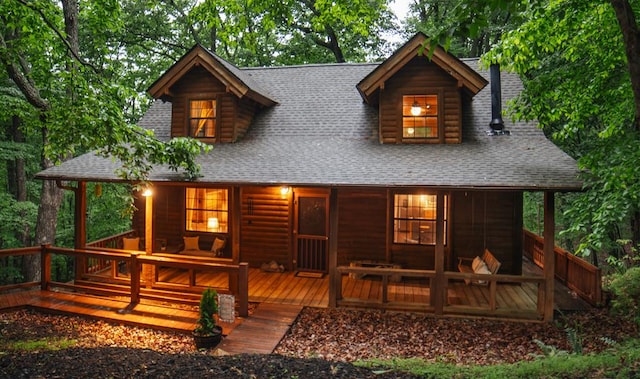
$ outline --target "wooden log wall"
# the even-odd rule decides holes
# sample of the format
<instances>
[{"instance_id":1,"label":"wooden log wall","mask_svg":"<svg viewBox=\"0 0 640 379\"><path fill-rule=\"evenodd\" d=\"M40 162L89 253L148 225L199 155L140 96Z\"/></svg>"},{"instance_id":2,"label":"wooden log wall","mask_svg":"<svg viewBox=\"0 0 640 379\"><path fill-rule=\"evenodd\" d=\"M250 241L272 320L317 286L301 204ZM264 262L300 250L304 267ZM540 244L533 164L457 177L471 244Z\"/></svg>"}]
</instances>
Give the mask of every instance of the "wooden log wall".
<instances>
[{"instance_id":1,"label":"wooden log wall","mask_svg":"<svg viewBox=\"0 0 640 379\"><path fill-rule=\"evenodd\" d=\"M462 143L462 95L457 86L457 81L443 70L422 55L413 59L392 78L388 80L380 96L380 142L385 143L409 143L413 142L426 143ZM439 139L402 140L402 95L439 94Z\"/></svg>"},{"instance_id":2,"label":"wooden log wall","mask_svg":"<svg viewBox=\"0 0 640 379\"><path fill-rule=\"evenodd\" d=\"M386 238L387 228L386 223L387 205L386 189L340 189L338 193L338 212L339 216L338 235L338 265L348 265L350 261L365 260L386 261Z\"/></svg>"},{"instance_id":3,"label":"wooden log wall","mask_svg":"<svg viewBox=\"0 0 640 379\"><path fill-rule=\"evenodd\" d=\"M216 138L211 140L201 139L206 142L234 142L243 137L246 133L258 108L254 102L249 100L238 100L234 95L227 93L224 85L206 70L200 67L196 67L182 77L171 89L175 96L172 101L172 126L171 133L172 137L188 136L188 101L194 99L216 99L217 103Z\"/></svg>"},{"instance_id":4,"label":"wooden log wall","mask_svg":"<svg viewBox=\"0 0 640 379\"><path fill-rule=\"evenodd\" d=\"M292 269L291 264L292 258L291 225L292 220L290 199L291 194L281 195L279 187L248 187L241 190L241 202L240 259L244 262L248 262L251 267L260 267L262 263L274 260L279 264L283 264L288 270Z\"/></svg>"},{"instance_id":5,"label":"wooden log wall","mask_svg":"<svg viewBox=\"0 0 640 379\"><path fill-rule=\"evenodd\" d=\"M461 191L453 191L452 196L452 240L453 258L448 270L453 270L458 257L473 257L482 255L484 248L488 248L502 264L499 273L518 275L522 274L522 193L513 191L489 191L483 192Z\"/></svg>"}]
</instances>

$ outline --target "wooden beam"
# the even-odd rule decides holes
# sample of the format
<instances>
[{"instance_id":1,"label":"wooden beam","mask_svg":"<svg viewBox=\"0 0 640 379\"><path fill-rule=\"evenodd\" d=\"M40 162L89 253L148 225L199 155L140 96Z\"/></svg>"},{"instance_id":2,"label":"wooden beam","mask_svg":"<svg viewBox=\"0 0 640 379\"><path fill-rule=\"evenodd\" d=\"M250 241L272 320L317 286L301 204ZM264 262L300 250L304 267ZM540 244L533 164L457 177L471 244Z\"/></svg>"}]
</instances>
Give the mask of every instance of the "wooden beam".
<instances>
[{"instance_id":1,"label":"wooden beam","mask_svg":"<svg viewBox=\"0 0 640 379\"><path fill-rule=\"evenodd\" d=\"M338 211L338 190L335 188L331 188L329 200L329 283L329 308L335 308L337 305L337 300L341 297L339 291L342 292L342 288L341 274L337 272L338 242L338 224L339 220Z\"/></svg>"},{"instance_id":2,"label":"wooden beam","mask_svg":"<svg viewBox=\"0 0 640 379\"><path fill-rule=\"evenodd\" d=\"M544 270L543 275L545 279L544 314L543 320L549 322L553 320L554 302L555 259L554 246L555 248L555 221L554 192L546 191L544 195L544 249Z\"/></svg>"},{"instance_id":3,"label":"wooden beam","mask_svg":"<svg viewBox=\"0 0 640 379\"><path fill-rule=\"evenodd\" d=\"M86 182L80 180L74 192L75 196L75 204L74 217L75 227L74 246L78 249L84 248L86 244L86 209L87 205L86 196Z\"/></svg>"},{"instance_id":4,"label":"wooden beam","mask_svg":"<svg viewBox=\"0 0 640 379\"><path fill-rule=\"evenodd\" d=\"M433 280L433 284L431 301L437 315L443 314L446 294L447 290L446 285L446 278L444 275L444 255L445 251L444 246L444 209L445 205L444 193L439 190L437 194L436 223L436 230L435 261L435 279Z\"/></svg>"},{"instance_id":5,"label":"wooden beam","mask_svg":"<svg viewBox=\"0 0 640 379\"><path fill-rule=\"evenodd\" d=\"M144 222L145 226L144 230L145 230L144 236L145 238L145 255L152 255L153 241L153 194L148 194L145 198L145 218ZM143 277L145 284L147 288L151 288L154 281L155 275L154 271L155 266L147 264L143 266Z\"/></svg>"},{"instance_id":6,"label":"wooden beam","mask_svg":"<svg viewBox=\"0 0 640 379\"><path fill-rule=\"evenodd\" d=\"M231 222L232 226L231 233L232 262L235 264L238 264L240 259L240 241L241 219L242 210L241 199L241 191L239 186L234 186L231 190L231 218L232 216Z\"/></svg>"}]
</instances>

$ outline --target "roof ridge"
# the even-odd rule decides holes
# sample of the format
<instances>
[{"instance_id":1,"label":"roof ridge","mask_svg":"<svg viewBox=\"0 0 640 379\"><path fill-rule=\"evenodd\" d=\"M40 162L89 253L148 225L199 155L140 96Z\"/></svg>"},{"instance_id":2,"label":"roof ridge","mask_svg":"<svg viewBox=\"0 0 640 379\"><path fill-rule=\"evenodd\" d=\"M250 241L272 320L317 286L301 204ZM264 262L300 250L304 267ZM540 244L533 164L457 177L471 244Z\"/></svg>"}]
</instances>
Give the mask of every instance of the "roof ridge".
<instances>
[{"instance_id":1,"label":"roof ridge","mask_svg":"<svg viewBox=\"0 0 640 379\"><path fill-rule=\"evenodd\" d=\"M278 69L304 68L321 67L351 66L355 67L364 66L378 66L381 62L343 62L337 63L322 63L300 64L293 65L271 66L266 66L246 67L238 68L241 70L255 70Z\"/></svg>"}]
</instances>

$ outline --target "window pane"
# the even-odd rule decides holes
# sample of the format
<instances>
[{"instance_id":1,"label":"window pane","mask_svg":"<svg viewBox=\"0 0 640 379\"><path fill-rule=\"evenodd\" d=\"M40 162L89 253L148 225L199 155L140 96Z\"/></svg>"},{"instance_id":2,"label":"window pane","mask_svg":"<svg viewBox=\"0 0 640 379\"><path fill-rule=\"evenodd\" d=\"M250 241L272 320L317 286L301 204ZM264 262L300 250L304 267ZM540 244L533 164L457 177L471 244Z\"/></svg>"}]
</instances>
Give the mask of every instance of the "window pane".
<instances>
[{"instance_id":1,"label":"window pane","mask_svg":"<svg viewBox=\"0 0 640 379\"><path fill-rule=\"evenodd\" d=\"M218 233L228 233L228 202L226 189L196 188L186 188L186 222L185 229L189 231L194 231Z\"/></svg>"},{"instance_id":2,"label":"window pane","mask_svg":"<svg viewBox=\"0 0 640 379\"><path fill-rule=\"evenodd\" d=\"M436 211L436 195L432 194L396 194L394 197L394 243L412 244L431 245L435 245ZM445 242L446 240L446 229L448 202L448 197L445 195L445 215L443 220L445 227Z\"/></svg>"},{"instance_id":3,"label":"window pane","mask_svg":"<svg viewBox=\"0 0 640 379\"><path fill-rule=\"evenodd\" d=\"M403 112L403 138L409 139L414 138L438 138L438 95L411 95L409 96L403 96L403 102L402 106Z\"/></svg>"},{"instance_id":4,"label":"window pane","mask_svg":"<svg viewBox=\"0 0 640 379\"><path fill-rule=\"evenodd\" d=\"M208 138L215 137L216 104L215 100L190 100L189 119L189 132L191 137Z\"/></svg>"}]
</instances>

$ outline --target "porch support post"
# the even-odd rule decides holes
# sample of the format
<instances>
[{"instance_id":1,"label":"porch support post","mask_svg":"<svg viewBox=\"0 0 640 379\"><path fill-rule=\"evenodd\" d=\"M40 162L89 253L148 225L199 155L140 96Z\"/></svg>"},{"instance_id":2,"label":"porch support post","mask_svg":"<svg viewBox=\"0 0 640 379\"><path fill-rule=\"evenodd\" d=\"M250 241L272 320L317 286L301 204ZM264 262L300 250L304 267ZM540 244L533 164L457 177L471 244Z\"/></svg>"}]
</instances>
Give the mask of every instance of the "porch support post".
<instances>
[{"instance_id":1,"label":"porch support post","mask_svg":"<svg viewBox=\"0 0 640 379\"><path fill-rule=\"evenodd\" d=\"M74 247L77 249L81 249L86 247L86 209L87 205L86 196L86 182L82 181L79 181L76 188L73 189L74 193L74 202L75 200L74 209ZM76 279L80 279L87 269L87 257L78 257L75 259L76 269Z\"/></svg>"},{"instance_id":2,"label":"porch support post","mask_svg":"<svg viewBox=\"0 0 640 379\"><path fill-rule=\"evenodd\" d=\"M75 208L74 212L75 230L75 234L74 247L77 249L83 249L86 245L86 209L87 205L86 196L86 182L80 180L75 191Z\"/></svg>"},{"instance_id":3,"label":"porch support post","mask_svg":"<svg viewBox=\"0 0 640 379\"><path fill-rule=\"evenodd\" d=\"M143 195L145 198L145 254L148 255L152 255L153 241L153 229L153 196L148 188ZM143 277L147 288L151 287L153 283L155 274L154 273L155 265L145 264L143 267Z\"/></svg>"},{"instance_id":4,"label":"porch support post","mask_svg":"<svg viewBox=\"0 0 640 379\"><path fill-rule=\"evenodd\" d=\"M435 264L435 278L431 286L431 290L432 304L434 307L435 314L443 314L447 291L446 280L444 273L444 263L445 259L444 254L444 194L439 190L437 194L436 215L436 227Z\"/></svg>"},{"instance_id":5,"label":"porch support post","mask_svg":"<svg viewBox=\"0 0 640 379\"><path fill-rule=\"evenodd\" d=\"M242 206L241 205L241 193L240 187L236 186L232 187L231 206L232 210L231 217L231 238L232 260L234 264L238 264L240 260L240 238Z\"/></svg>"},{"instance_id":6,"label":"porch support post","mask_svg":"<svg viewBox=\"0 0 640 379\"><path fill-rule=\"evenodd\" d=\"M543 320L549 322L553 320L554 300L555 252L554 254L555 242L555 221L554 192L546 191L544 195L544 244L543 248L544 254L544 271L545 285L544 308Z\"/></svg>"},{"instance_id":7,"label":"porch support post","mask_svg":"<svg viewBox=\"0 0 640 379\"><path fill-rule=\"evenodd\" d=\"M329 308L337 308L337 300L342 297L341 294L342 289L341 286L342 281L337 271L338 229L339 216L338 213L338 190L332 187L329 200L329 284Z\"/></svg>"}]
</instances>

